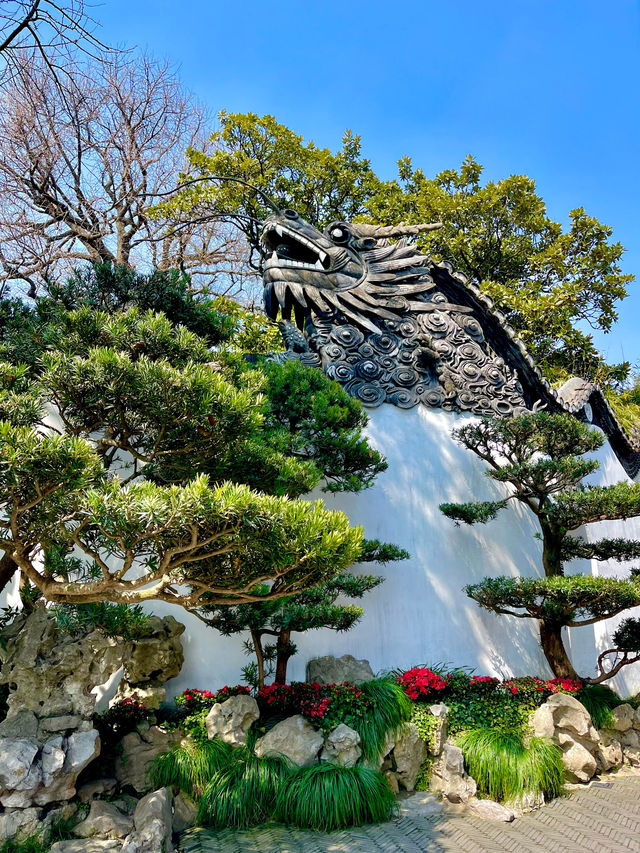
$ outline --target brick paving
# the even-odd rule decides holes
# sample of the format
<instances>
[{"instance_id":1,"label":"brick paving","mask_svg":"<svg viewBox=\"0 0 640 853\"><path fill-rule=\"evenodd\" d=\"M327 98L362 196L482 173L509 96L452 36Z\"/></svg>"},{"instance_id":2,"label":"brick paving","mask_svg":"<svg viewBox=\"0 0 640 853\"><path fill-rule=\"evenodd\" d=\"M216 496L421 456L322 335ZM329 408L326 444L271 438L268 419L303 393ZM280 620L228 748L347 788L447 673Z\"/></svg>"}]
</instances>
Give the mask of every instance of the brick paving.
<instances>
[{"instance_id":1,"label":"brick paving","mask_svg":"<svg viewBox=\"0 0 640 853\"><path fill-rule=\"evenodd\" d=\"M327 834L293 829L273 824L247 831L193 829L184 834L181 846L182 853L378 853L532 853L640 853L640 775L620 775L605 777L607 787L600 787L597 782L583 788L573 790L566 796L553 801L537 811L508 823L486 820L447 810L430 817L405 817L393 822Z\"/></svg>"}]
</instances>

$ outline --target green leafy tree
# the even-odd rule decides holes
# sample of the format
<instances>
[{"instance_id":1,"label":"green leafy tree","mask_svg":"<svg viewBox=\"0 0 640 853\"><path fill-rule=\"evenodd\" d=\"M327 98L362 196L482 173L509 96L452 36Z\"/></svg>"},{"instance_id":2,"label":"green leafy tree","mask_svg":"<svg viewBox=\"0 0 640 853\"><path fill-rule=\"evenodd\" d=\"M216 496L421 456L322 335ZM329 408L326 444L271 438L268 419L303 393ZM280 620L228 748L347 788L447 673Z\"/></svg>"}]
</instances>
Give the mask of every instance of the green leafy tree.
<instances>
[{"instance_id":1,"label":"green leafy tree","mask_svg":"<svg viewBox=\"0 0 640 853\"><path fill-rule=\"evenodd\" d=\"M362 158L360 137L346 131L337 154L307 141L269 115L226 113L219 113L220 129L211 136L215 151L211 154L191 149L187 152L191 173L183 176L184 186L180 192L155 208L156 216L197 213L221 217L228 216L239 225L254 252L259 252L260 224L270 208L255 187L285 207L292 207L310 221L323 225L337 219L351 219L365 212L367 201L381 184L366 158ZM247 187L230 179L238 179L252 186Z\"/></svg>"},{"instance_id":2,"label":"green leafy tree","mask_svg":"<svg viewBox=\"0 0 640 853\"><path fill-rule=\"evenodd\" d=\"M191 608L206 604L253 601L257 584L269 583L268 599L292 593L329 579L352 564L361 554L361 530L350 528L346 516L296 498L320 483L325 475L337 482L336 451L316 451L306 438L296 453L295 424L278 423L277 405L272 413L266 393L269 383L264 373L234 353L212 352L207 341L163 315L135 308L107 313L86 305L74 311L52 310L47 320L19 327L40 353L29 366L7 361L0 374L1 440L0 493L0 547L9 563L20 568L25 579L52 601L78 603L101 601L133 603L156 598ZM352 425L344 431L348 454L363 422L353 411L351 399L331 390L330 421L345 403ZM363 479L372 479L372 457L364 453ZM354 488L353 469L345 473L344 488ZM9 340L4 356L16 357Z\"/></svg>"},{"instance_id":3,"label":"green leafy tree","mask_svg":"<svg viewBox=\"0 0 640 853\"><path fill-rule=\"evenodd\" d=\"M359 599L383 582L384 578L370 575L356 575L343 571L326 582L298 594L276 600L244 604L233 607L220 606L201 609L201 618L226 636L249 631L251 639L245 643L246 653L255 655L256 662L248 665L243 671L246 678L257 686L264 686L266 676L275 675L274 683L286 684L288 661L298 650L290 635L324 628L342 632L350 629L359 621L363 613L362 608L349 604L335 603L341 598ZM374 540L364 540L359 561L384 563L409 558L409 553L395 546ZM269 589L263 585L255 591L266 595ZM265 637L272 638L274 643L264 643Z\"/></svg>"},{"instance_id":4,"label":"green leafy tree","mask_svg":"<svg viewBox=\"0 0 640 853\"><path fill-rule=\"evenodd\" d=\"M470 524L490 522L513 500L523 503L535 516L540 532L544 578L508 577L489 578L466 587L466 593L481 606L496 613L536 619L539 625L541 646L555 677L579 678L564 646L562 628L590 625L640 605L640 574L632 569L630 577L623 579L564 574L565 563L574 559L617 560L622 562L640 557L640 541L604 538L593 542L583 540L572 534L585 525L598 521L630 518L640 514L640 484L619 483L604 487L584 485L581 481L598 468L600 463L584 456L600 447L604 440L601 434L569 415L553 415L542 412L469 424L453 431L456 440L474 453L488 465L487 475L505 486L506 496L503 500L440 505L441 511L456 522ZM623 647L608 650L598 662L599 676L582 680L593 682L603 681L637 658L629 655L630 629L628 638L617 632Z\"/></svg>"},{"instance_id":5,"label":"green leafy tree","mask_svg":"<svg viewBox=\"0 0 640 853\"><path fill-rule=\"evenodd\" d=\"M446 260L487 293L528 346L542 371L552 380L562 380L573 374L606 382L625 379L629 364L607 366L584 328L609 332L618 318L617 304L628 295L626 287L634 278L621 270L622 244L611 241L612 229L577 207L571 211L568 231L548 216L543 198L537 193L534 180L525 175L512 175L497 181L482 182L482 166L469 155L459 169L448 169L428 179L420 169L415 169L408 157L399 161L399 180L390 182L369 201L369 210L375 221L443 222L443 227L420 238L425 252L438 260Z\"/></svg>"},{"instance_id":6,"label":"green leafy tree","mask_svg":"<svg viewBox=\"0 0 640 853\"><path fill-rule=\"evenodd\" d=\"M490 296L528 346L541 369L551 381L562 381L571 375L580 375L614 388L628 375L629 364L607 365L595 346L589 329L610 332L618 317L618 303L627 296L627 285L634 279L620 268L624 248L612 238L612 229L578 207L571 210L568 230L549 217L533 180L525 175L514 175L495 181L482 182L482 166L469 155L458 169L446 169L430 179L406 157L400 159L397 180L381 181L361 154L360 138L347 131L341 149L335 154L309 143L270 116L222 113L220 130L213 136L217 150L212 154L189 151L190 175L185 175L182 189L157 208L158 215L191 214L234 217L255 251L259 249L260 223L271 208L255 190L230 179L246 182L271 196L282 207L291 207L305 218L322 226L334 220L358 219L380 223L442 221L443 228L420 237L422 249L436 260L448 260Z\"/></svg>"}]
</instances>

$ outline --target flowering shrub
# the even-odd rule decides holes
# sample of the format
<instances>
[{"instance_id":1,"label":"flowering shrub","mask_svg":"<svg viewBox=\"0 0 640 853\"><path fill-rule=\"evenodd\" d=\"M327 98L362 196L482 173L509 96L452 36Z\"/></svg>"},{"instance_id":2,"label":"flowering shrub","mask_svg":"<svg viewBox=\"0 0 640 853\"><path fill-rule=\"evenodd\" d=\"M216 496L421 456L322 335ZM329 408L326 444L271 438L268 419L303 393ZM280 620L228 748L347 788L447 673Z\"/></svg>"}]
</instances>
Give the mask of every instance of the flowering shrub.
<instances>
[{"instance_id":1,"label":"flowering shrub","mask_svg":"<svg viewBox=\"0 0 640 853\"><path fill-rule=\"evenodd\" d=\"M349 683L320 685L316 683L293 682L287 685L274 684L265 686L258 691L257 699L263 717L278 715L286 716L299 713L326 734L341 723L354 727L358 720L363 719L371 709L371 703L358 686Z\"/></svg>"},{"instance_id":2,"label":"flowering shrub","mask_svg":"<svg viewBox=\"0 0 640 853\"><path fill-rule=\"evenodd\" d=\"M442 676L426 667L415 667L398 676L398 681L403 687L408 696L415 701L420 700L436 701L436 697L439 691L444 691L449 685L449 676Z\"/></svg>"},{"instance_id":3,"label":"flowering shrub","mask_svg":"<svg viewBox=\"0 0 640 853\"><path fill-rule=\"evenodd\" d=\"M134 730L139 723L149 720L154 714L145 705L130 698L126 698L115 703L107 710L95 718L102 738L119 738Z\"/></svg>"},{"instance_id":4,"label":"flowering shrub","mask_svg":"<svg viewBox=\"0 0 640 853\"><path fill-rule=\"evenodd\" d=\"M233 696L240 695L248 695L250 691L249 687L245 685L237 685L233 687L227 686L223 687L215 693L208 690L200 690L191 688L187 689L175 699L176 705L189 711L189 713L194 713L205 708L210 708L215 704L222 702Z\"/></svg>"}]
</instances>

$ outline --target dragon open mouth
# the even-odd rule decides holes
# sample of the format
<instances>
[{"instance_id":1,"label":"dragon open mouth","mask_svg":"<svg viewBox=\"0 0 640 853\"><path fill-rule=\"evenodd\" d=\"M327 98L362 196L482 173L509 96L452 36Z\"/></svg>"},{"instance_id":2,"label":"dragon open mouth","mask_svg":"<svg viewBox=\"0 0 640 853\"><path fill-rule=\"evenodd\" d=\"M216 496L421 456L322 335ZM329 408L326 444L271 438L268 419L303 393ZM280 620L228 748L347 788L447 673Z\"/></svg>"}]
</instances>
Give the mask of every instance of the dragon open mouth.
<instances>
[{"instance_id":1,"label":"dragon open mouth","mask_svg":"<svg viewBox=\"0 0 640 853\"><path fill-rule=\"evenodd\" d=\"M262 232L261 241L266 260L264 266L265 270L275 267L282 268L292 268L325 271L330 268L330 259L328 254L310 240L284 225L279 223L269 223Z\"/></svg>"}]
</instances>

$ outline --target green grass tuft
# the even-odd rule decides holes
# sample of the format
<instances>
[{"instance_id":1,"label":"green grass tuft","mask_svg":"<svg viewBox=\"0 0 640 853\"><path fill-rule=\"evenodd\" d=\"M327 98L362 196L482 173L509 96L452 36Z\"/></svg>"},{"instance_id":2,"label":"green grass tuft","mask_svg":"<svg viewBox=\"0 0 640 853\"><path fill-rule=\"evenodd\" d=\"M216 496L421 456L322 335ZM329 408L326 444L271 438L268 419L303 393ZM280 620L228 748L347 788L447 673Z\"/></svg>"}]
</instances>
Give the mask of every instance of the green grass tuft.
<instances>
[{"instance_id":1,"label":"green grass tuft","mask_svg":"<svg viewBox=\"0 0 640 853\"><path fill-rule=\"evenodd\" d=\"M554 744L541 738L531 738L526 745L522 732L487 728L481 728L466 732L459 739L469 774L476 780L480 792L497 801L505 801L526 793L542 793L548 798L555 798L561 793L564 776L561 750Z\"/></svg>"},{"instance_id":2,"label":"green grass tuft","mask_svg":"<svg viewBox=\"0 0 640 853\"><path fill-rule=\"evenodd\" d=\"M291 763L283 756L266 756L258 759L247 747L234 750L227 764L215 773L206 787L199 804L198 823L215 828L244 828L253 826L268 820L273 814L278 794L284 789L293 772Z\"/></svg>"},{"instance_id":3,"label":"green grass tuft","mask_svg":"<svg viewBox=\"0 0 640 853\"><path fill-rule=\"evenodd\" d=\"M349 722L360 736L363 759L374 762L380 757L383 750L387 731L394 731L403 723L410 719L412 710L412 704L401 685L391 676L382 676L363 683L358 686L362 693L368 697L372 706L372 710L366 717L355 719Z\"/></svg>"},{"instance_id":4,"label":"green grass tuft","mask_svg":"<svg viewBox=\"0 0 640 853\"><path fill-rule=\"evenodd\" d=\"M611 688L603 684L584 685L576 696L590 714L593 724L597 729L606 728L613 728L613 720L611 710L624 702Z\"/></svg>"},{"instance_id":5,"label":"green grass tuft","mask_svg":"<svg viewBox=\"0 0 640 853\"><path fill-rule=\"evenodd\" d=\"M396 814L397 806L394 795L380 771L361 765L348 768L326 763L299 769L279 791L276 804L276 819L294 826L321 831L331 831L364 824L383 822L391 819Z\"/></svg>"},{"instance_id":6,"label":"green grass tuft","mask_svg":"<svg viewBox=\"0 0 640 853\"><path fill-rule=\"evenodd\" d=\"M154 758L149 771L149 777L155 789L167 786L175 786L192 797L199 798L213 776L230 763L232 750L230 746L219 739L214 738L210 740L193 742L186 741L182 744L174 746L170 751L160 753Z\"/></svg>"}]
</instances>

